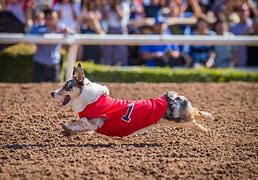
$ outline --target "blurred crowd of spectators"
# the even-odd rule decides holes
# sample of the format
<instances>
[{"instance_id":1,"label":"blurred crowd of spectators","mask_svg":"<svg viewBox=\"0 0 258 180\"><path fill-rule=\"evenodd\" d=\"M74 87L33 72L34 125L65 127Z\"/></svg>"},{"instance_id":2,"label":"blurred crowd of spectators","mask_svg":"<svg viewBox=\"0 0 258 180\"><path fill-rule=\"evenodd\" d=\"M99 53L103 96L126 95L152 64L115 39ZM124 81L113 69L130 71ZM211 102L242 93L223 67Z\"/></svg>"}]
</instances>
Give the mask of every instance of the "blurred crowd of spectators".
<instances>
[{"instance_id":1,"label":"blurred crowd of spectators","mask_svg":"<svg viewBox=\"0 0 258 180\"><path fill-rule=\"evenodd\" d=\"M76 0L0 0L1 4L0 8L2 12L7 11L11 12L17 19L25 25L24 32L36 34L53 33L72 33L95 34L164 34L207 35L211 36L216 35L228 36L241 35L258 35L257 3L252 0ZM148 66L172 66L197 67L201 66L214 67L253 66L258 66L258 51L257 47L234 46L179 46L175 44L169 45L120 46L82 46L79 59L92 59L97 63L101 63L111 65L139 65L144 64ZM46 52L49 51L49 47L38 47L43 52L36 55L37 62L40 64L44 63ZM49 63L57 64L58 54L59 46L52 46L53 59ZM187 19L193 19L193 23L183 23Z\"/></svg>"}]
</instances>

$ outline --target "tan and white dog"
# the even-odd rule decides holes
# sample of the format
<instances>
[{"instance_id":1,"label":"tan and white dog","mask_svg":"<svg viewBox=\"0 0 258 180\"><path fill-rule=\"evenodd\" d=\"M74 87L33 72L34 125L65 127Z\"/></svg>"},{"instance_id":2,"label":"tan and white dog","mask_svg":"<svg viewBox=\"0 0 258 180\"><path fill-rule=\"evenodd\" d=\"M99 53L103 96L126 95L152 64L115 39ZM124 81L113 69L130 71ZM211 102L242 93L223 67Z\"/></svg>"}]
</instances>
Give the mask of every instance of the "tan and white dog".
<instances>
[{"instance_id":1,"label":"tan and white dog","mask_svg":"<svg viewBox=\"0 0 258 180\"><path fill-rule=\"evenodd\" d=\"M176 92L170 91L160 98L135 101L119 100L113 98L109 96L109 91L107 87L90 81L84 75L83 69L79 63L78 66L74 67L73 76L71 79L67 80L61 88L51 92L51 96L55 98L61 98L61 102L62 106L70 104L75 112L79 113L80 119L68 124L63 124L64 131L70 134L91 131L95 131L108 136L118 136L122 137L134 134L147 128L157 123L162 118L167 119L176 126L193 129L198 131L207 132L207 128L197 122L196 120L211 118L213 117L209 112L200 111L193 107L190 102L186 97L178 95ZM151 107L147 104L155 104L155 106ZM144 118L145 110L147 114L145 120ZM115 104L115 103L119 103L119 108ZM81 113L87 109L87 113ZM120 117L120 113L124 113L124 115ZM145 108L142 112L141 107ZM141 117L136 119L132 117ZM156 116L153 120L152 116ZM126 130L130 128L133 130Z\"/></svg>"}]
</instances>

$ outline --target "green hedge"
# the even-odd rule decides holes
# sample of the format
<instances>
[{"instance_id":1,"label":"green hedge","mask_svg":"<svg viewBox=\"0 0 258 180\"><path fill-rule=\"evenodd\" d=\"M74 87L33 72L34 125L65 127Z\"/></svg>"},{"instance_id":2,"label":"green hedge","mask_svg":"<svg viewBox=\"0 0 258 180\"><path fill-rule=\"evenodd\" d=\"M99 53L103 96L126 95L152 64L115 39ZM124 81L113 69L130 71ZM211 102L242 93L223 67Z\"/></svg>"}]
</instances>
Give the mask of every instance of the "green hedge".
<instances>
[{"instance_id":1,"label":"green hedge","mask_svg":"<svg viewBox=\"0 0 258 180\"><path fill-rule=\"evenodd\" d=\"M89 62L81 62L85 71L86 76L92 81L105 82L197 82L218 82L239 81L258 82L258 72L248 72L240 70L228 69L184 69L158 68L136 67L124 67L97 65L93 63ZM18 44L9 47L0 53L0 82L32 82L32 57L36 49L35 45L23 44ZM64 74L65 66L62 67L61 79L64 79ZM62 59L66 55L65 51L62 51Z\"/></svg>"},{"instance_id":2,"label":"green hedge","mask_svg":"<svg viewBox=\"0 0 258 180\"><path fill-rule=\"evenodd\" d=\"M18 44L16 45L10 46L2 51L1 53L0 51L0 81L3 82L31 82L32 80L32 58L34 51L35 53L36 48L34 45L24 44Z\"/></svg>"},{"instance_id":3,"label":"green hedge","mask_svg":"<svg viewBox=\"0 0 258 180\"><path fill-rule=\"evenodd\" d=\"M32 82L32 67L33 63L32 58L36 50L36 46L31 44L18 44L10 46L9 47L0 52L0 82ZM62 49L61 53L63 59L66 53Z\"/></svg>"},{"instance_id":4,"label":"green hedge","mask_svg":"<svg viewBox=\"0 0 258 180\"><path fill-rule=\"evenodd\" d=\"M89 79L93 81L106 82L222 82L237 81L258 82L258 72L247 72L242 70L228 69L209 69L205 68L197 69L193 69L159 68L137 67L126 67L128 68L116 67L110 66L98 65L88 62L81 62L84 69L86 75Z\"/></svg>"}]
</instances>

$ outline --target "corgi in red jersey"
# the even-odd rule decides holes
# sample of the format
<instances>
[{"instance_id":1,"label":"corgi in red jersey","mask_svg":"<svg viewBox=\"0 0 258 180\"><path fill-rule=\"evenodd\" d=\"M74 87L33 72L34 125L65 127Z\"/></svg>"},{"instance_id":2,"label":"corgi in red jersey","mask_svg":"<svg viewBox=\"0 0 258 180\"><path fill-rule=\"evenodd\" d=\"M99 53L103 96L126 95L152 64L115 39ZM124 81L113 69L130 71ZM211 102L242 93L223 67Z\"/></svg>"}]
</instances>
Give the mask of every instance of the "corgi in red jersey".
<instances>
[{"instance_id":1,"label":"corgi in red jersey","mask_svg":"<svg viewBox=\"0 0 258 180\"><path fill-rule=\"evenodd\" d=\"M200 131L207 132L207 128L196 122L196 119L208 118L212 118L212 116L209 112L200 111L193 107L187 98L172 91L167 92L166 94L160 97L134 101L117 99L109 96L109 91L107 87L90 81L86 78L85 78L83 70L79 63L73 70L73 77L65 82L63 87L52 92L51 91L51 96L55 98L61 98L61 105L64 106L70 104L72 105L74 111L78 113L80 119L68 124L63 124L64 131L70 134L92 131L108 136L124 137L138 133L158 123L163 118L178 126L195 129Z\"/></svg>"}]
</instances>

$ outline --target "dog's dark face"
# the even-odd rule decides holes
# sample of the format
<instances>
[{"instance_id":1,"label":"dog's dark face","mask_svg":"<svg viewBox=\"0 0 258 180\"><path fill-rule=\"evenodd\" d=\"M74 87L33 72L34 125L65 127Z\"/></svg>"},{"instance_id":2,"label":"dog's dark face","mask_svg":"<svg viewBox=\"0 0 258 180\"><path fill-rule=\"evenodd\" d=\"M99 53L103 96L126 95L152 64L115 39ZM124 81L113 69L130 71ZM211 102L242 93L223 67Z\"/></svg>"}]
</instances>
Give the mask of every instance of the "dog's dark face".
<instances>
[{"instance_id":1,"label":"dog's dark face","mask_svg":"<svg viewBox=\"0 0 258 180\"><path fill-rule=\"evenodd\" d=\"M66 105L72 100L76 98L80 95L83 84L84 79L85 77L82 69L80 64L78 64L78 66L74 68L73 74L73 78L70 79L65 82L62 88L56 90L52 92L51 91L51 96L55 98L62 98L61 105L65 106Z\"/></svg>"},{"instance_id":2,"label":"dog's dark face","mask_svg":"<svg viewBox=\"0 0 258 180\"><path fill-rule=\"evenodd\" d=\"M176 122L185 122L190 121L193 110L193 108L190 102L186 97L178 95L177 93L173 92L168 92L166 95L166 97L168 101L168 108L166 112L165 117L170 120L172 120Z\"/></svg>"},{"instance_id":3,"label":"dog's dark face","mask_svg":"<svg viewBox=\"0 0 258 180\"><path fill-rule=\"evenodd\" d=\"M52 92L51 91L51 96L55 98L62 98L61 105L65 106L66 105L73 99L74 99L80 95L81 89L81 85L78 84L74 78L67 80L63 86L63 87Z\"/></svg>"}]
</instances>

